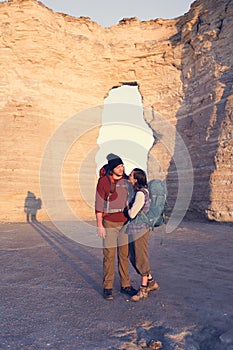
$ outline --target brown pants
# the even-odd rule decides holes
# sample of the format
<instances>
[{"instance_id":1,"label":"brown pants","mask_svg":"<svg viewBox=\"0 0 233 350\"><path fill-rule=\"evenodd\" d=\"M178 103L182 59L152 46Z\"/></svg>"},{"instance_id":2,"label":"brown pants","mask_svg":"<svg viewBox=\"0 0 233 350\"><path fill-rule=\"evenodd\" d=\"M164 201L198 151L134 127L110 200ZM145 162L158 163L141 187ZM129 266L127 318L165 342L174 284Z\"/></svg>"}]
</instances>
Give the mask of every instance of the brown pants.
<instances>
[{"instance_id":1,"label":"brown pants","mask_svg":"<svg viewBox=\"0 0 233 350\"><path fill-rule=\"evenodd\" d=\"M133 236L133 240L129 243L129 248L130 260L133 266L139 275L144 276L148 276L151 272L149 261L148 250L148 242L150 234L150 230L143 235L130 235L132 240L132 236Z\"/></svg>"},{"instance_id":2,"label":"brown pants","mask_svg":"<svg viewBox=\"0 0 233 350\"><path fill-rule=\"evenodd\" d=\"M130 280L128 272L128 258L129 254L128 245L128 235L120 231L124 223L118 222L111 222L104 219L104 226L106 229L106 236L103 242L103 288L109 289L113 289L114 277L114 271L116 250L117 250L118 270L119 279L122 287L126 287L130 286Z\"/></svg>"}]
</instances>

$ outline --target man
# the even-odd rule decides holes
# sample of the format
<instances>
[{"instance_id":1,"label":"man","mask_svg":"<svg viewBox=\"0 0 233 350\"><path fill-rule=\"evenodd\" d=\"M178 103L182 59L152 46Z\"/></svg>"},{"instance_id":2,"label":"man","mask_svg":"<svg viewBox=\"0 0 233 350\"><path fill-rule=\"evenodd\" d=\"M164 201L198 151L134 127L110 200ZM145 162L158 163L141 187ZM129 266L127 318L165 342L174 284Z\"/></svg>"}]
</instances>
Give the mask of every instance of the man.
<instances>
[{"instance_id":1,"label":"man","mask_svg":"<svg viewBox=\"0 0 233 350\"><path fill-rule=\"evenodd\" d=\"M96 200L95 204L97 224L98 236L103 238L103 297L107 300L113 300L113 295L112 291L114 280L114 269L116 250L117 250L119 280L121 285L121 292L130 296L136 295L137 291L131 286L128 271L128 236L121 230L127 219L124 214L124 210L127 206L128 200L129 189L131 185L125 175L123 162L121 158L113 154L109 154L107 157L108 161L106 175L99 178L96 190Z\"/></svg>"}]
</instances>

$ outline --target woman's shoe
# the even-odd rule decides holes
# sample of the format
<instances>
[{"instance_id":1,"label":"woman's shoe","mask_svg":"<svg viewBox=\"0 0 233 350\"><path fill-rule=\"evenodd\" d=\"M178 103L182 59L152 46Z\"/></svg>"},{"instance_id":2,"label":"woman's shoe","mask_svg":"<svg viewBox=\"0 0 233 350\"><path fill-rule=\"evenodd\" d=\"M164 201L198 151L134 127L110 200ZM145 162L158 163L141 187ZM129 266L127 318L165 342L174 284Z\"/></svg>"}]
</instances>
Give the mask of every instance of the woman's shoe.
<instances>
[{"instance_id":1,"label":"woman's shoe","mask_svg":"<svg viewBox=\"0 0 233 350\"><path fill-rule=\"evenodd\" d=\"M148 294L147 287L140 287L140 288L137 294L131 297L130 299L131 301L135 301L136 302L148 297Z\"/></svg>"},{"instance_id":2,"label":"woman's shoe","mask_svg":"<svg viewBox=\"0 0 233 350\"><path fill-rule=\"evenodd\" d=\"M149 281L147 285L147 292L148 292L159 289L159 284L154 280L150 281Z\"/></svg>"}]
</instances>

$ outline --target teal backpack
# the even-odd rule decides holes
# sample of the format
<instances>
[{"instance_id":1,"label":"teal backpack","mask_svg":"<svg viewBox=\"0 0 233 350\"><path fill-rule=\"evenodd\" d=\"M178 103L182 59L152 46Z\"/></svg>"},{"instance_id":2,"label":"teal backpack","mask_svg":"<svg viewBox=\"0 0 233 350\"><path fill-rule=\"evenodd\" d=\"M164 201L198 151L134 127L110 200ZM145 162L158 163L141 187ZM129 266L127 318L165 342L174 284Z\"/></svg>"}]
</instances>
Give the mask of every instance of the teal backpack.
<instances>
[{"instance_id":1,"label":"teal backpack","mask_svg":"<svg viewBox=\"0 0 233 350\"><path fill-rule=\"evenodd\" d=\"M161 226L164 222L164 218L167 204L167 190L164 182L155 178L148 183L148 187L150 200L150 204L149 211L146 213L142 212L144 211L139 212L139 213L133 221L137 224L139 224L146 223L152 231L155 227Z\"/></svg>"}]
</instances>

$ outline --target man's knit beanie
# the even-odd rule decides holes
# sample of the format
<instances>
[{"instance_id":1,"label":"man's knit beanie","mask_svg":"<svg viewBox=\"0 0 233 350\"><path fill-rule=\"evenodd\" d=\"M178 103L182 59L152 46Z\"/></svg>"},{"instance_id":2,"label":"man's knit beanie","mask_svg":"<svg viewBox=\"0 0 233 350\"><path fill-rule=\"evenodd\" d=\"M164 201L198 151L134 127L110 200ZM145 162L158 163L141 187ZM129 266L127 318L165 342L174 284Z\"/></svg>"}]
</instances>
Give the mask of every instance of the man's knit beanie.
<instances>
[{"instance_id":1,"label":"man's knit beanie","mask_svg":"<svg viewBox=\"0 0 233 350\"><path fill-rule=\"evenodd\" d=\"M119 165L123 164L123 163L122 159L118 156L112 153L108 154L106 158L107 158L108 162L108 169L111 171L116 167Z\"/></svg>"}]
</instances>

